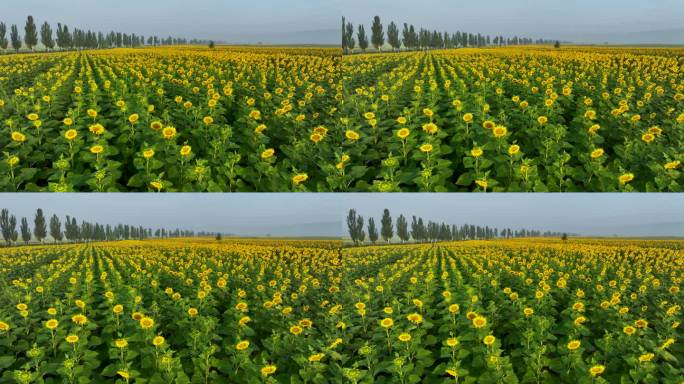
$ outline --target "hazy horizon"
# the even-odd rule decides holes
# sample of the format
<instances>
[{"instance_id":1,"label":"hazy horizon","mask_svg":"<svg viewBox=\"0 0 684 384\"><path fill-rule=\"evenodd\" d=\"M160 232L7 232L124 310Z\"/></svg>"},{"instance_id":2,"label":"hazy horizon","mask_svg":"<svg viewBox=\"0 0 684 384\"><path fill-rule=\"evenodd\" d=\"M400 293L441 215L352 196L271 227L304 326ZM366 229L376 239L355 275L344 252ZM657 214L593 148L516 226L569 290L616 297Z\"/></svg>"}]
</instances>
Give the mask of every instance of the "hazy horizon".
<instances>
[{"instance_id":1,"label":"hazy horizon","mask_svg":"<svg viewBox=\"0 0 684 384\"><path fill-rule=\"evenodd\" d=\"M629 237L650 236L661 237L684 236L684 200L677 194L472 194L365 194L361 193L273 194L78 194L21 194L3 194L0 208L8 208L17 218L28 217L32 223L36 208L43 208L47 217L56 214L61 218L70 215L82 220L111 224L121 223L154 228L176 228L248 236L301 237L346 237L346 214L351 207L365 218L372 216L379 222L383 209L388 208L395 219L402 213L409 218L414 215L429 220L459 225L465 224L486 225L495 228L509 227L573 233L585 236L622 236Z\"/></svg>"},{"instance_id":2,"label":"hazy horizon","mask_svg":"<svg viewBox=\"0 0 684 384\"><path fill-rule=\"evenodd\" d=\"M195 0L191 2L176 0L151 0L147 1L121 0L113 2L98 2L87 0L8 0L1 5L0 21L8 25L8 37L11 24L17 24L23 37L26 17L31 14L39 27L45 20L51 24L54 32L58 22L68 25L70 29L77 28L106 33L112 30L140 35L165 37L170 36L182 38L214 40L237 44L332 44L337 42L340 11L330 6L321 6L321 1L309 0L263 0L246 2L235 0ZM331 39L330 33L320 33L326 30L335 30L335 40Z\"/></svg>"},{"instance_id":3,"label":"hazy horizon","mask_svg":"<svg viewBox=\"0 0 684 384\"><path fill-rule=\"evenodd\" d=\"M599 2L587 0L578 0L570 2L552 2L540 0L522 0L516 1L500 0L460 3L444 0L425 0L418 2L403 0L334 0L339 3L343 15L355 26L360 23L364 24L369 34L373 16L380 15L384 28L393 20L401 31L404 21L417 27L453 33L460 31L493 36L542 38L589 44L684 44L684 7L680 0L652 0L648 1L628 0L603 0Z\"/></svg>"},{"instance_id":4,"label":"hazy horizon","mask_svg":"<svg viewBox=\"0 0 684 384\"><path fill-rule=\"evenodd\" d=\"M646 2L634 0L604 0L599 3L588 0L577 0L573 2L551 2L540 0L522 0L514 2L503 0L461 3L444 0L425 0L418 2L403 0L263 0L248 2L233 0L196 0L191 3L179 0L137 2L133 0L121 0L109 3L86 0L8 0L3 5L0 20L8 25L17 24L22 35L26 17L31 14L39 25L48 20L55 30L58 22L77 28L105 32L113 30L147 36L156 35L213 40L233 44L340 44L340 18L344 16L355 25L362 23L369 27L373 16L380 15L385 29L391 20L400 26L405 22L420 27L450 32L463 31L493 36L497 35L552 39L592 44L684 44L684 8L679 0L653 0Z\"/></svg>"}]
</instances>

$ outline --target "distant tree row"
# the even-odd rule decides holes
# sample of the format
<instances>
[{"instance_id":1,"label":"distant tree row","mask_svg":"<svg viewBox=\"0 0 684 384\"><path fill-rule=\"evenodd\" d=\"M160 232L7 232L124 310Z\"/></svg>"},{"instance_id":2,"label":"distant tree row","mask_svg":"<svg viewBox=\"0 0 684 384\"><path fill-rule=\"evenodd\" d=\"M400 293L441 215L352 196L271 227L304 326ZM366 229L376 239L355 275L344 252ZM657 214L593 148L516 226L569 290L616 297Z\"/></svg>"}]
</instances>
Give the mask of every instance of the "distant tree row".
<instances>
[{"instance_id":1,"label":"distant tree row","mask_svg":"<svg viewBox=\"0 0 684 384\"><path fill-rule=\"evenodd\" d=\"M446 49L454 48L517 45L544 44L554 44L553 40L537 39L516 36L510 37L485 35L459 31L454 33L433 31L424 28L416 29L413 25L403 24L401 35L398 26L392 20L387 28L386 35L379 16L375 16L372 21L370 38L366 33L365 26L360 23L355 31L353 24L342 17L342 49L345 54L351 53L357 46L364 53L370 44L379 52L386 43L391 46L393 51L404 49L411 50Z\"/></svg>"},{"instance_id":2,"label":"distant tree row","mask_svg":"<svg viewBox=\"0 0 684 384\"><path fill-rule=\"evenodd\" d=\"M58 216L53 214L48 221L42 209L37 209L31 226L27 218L22 218L18 228L16 215L11 215L8 209L1 209L0 214L0 231L7 246L19 244L19 235L21 235L21 241L27 244L33 240L41 244L49 235L54 242L79 242L158 238L181 237L195 237L194 231L175 229L154 229L125 224L110 225L83 221L79 224L76 218L68 216L62 222Z\"/></svg>"},{"instance_id":3,"label":"distant tree row","mask_svg":"<svg viewBox=\"0 0 684 384\"><path fill-rule=\"evenodd\" d=\"M398 217L393 226L393 220L388 209L384 209L379 229L373 217L368 218L366 230L364 228L365 222L363 217L357 213L355 209L350 209L346 220L349 235L354 244L358 245L367 241L374 245L381 237L384 242L389 243L396 235L402 243L411 241L420 243L444 241L485 240L497 238L548 237L562 237L567 238L566 234L548 231L543 232L538 230L502 228L500 229L487 226L480 226L469 224L459 225L426 221L419 217L413 216L410 225L403 214Z\"/></svg>"},{"instance_id":4,"label":"distant tree row","mask_svg":"<svg viewBox=\"0 0 684 384\"><path fill-rule=\"evenodd\" d=\"M44 48L49 51L58 48L62 50L81 49L112 48L169 45L190 44L207 44L206 40L193 39L189 40L184 38L149 36L145 40L145 36L112 31L107 33L76 29L70 30L68 26L58 23L53 36L53 29L46 20L41 26L39 31L32 16L28 16L24 28L23 39L16 24L12 25L9 30L9 38L7 35L8 31L6 23L0 22L0 49L4 51L10 47L17 52L24 46L31 51L38 45L39 39Z\"/></svg>"}]
</instances>

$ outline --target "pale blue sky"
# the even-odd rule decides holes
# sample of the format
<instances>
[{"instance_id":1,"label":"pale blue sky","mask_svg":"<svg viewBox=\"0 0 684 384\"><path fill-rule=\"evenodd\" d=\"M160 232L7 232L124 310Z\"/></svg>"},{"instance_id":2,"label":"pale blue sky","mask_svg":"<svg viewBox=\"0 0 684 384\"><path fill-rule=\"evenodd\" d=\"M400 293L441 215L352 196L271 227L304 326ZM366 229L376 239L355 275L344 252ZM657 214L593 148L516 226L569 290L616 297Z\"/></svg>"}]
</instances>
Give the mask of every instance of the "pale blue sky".
<instances>
[{"instance_id":1,"label":"pale blue sky","mask_svg":"<svg viewBox=\"0 0 684 384\"><path fill-rule=\"evenodd\" d=\"M280 236L341 235L345 232L343 221L349 208L355 208L364 217L374 216L379 219L384 208L388 208L395 217L402 213L407 216L416 215L426 219L460 225L466 223L497 227L528 228L604 236L615 234L630 236L684 236L684 199L682 194L480 194L431 194L427 193L401 194L314 193L306 194L279 193L269 194L250 193L234 194L41 194L16 193L12 194L0 194L0 208L8 208L18 217L26 216L32 218L36 208L41 207L50 215L54 213L61 217L69 214L81 219L110 223L122 222L152 227L181 227L189 229L249 235L263 235L267 233Z\"/></svg>"},{"instance_id":2,"label":"pale blue sky","mask_svg":"<svg viewBox=\"0 0 684 384\"><path fill-rule=\"evenodd\" d=\"M72 26L100 31L119 30L146 36L153 35L212 39L233 42L249 42L277 40L290 33L331 29L337 30L340 11L332 0L107 0L1 0L0 5L0 20L8 24L16 23L23 27L27 14L31 14L40 23L46 20L55 25L59 22ZM314 33L311 39L314 43L317 38Z\"/></svg>"}]
</instances>

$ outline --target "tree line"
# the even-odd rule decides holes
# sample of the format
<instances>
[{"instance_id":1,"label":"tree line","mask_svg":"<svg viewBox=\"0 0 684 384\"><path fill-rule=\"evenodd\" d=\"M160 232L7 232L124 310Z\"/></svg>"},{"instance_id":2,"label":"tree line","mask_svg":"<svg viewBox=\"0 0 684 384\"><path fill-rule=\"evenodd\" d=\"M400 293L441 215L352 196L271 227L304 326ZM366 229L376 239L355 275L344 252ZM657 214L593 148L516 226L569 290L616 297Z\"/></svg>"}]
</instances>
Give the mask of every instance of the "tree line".
<instances>
[{"instance_id":1,"label":"tree line","mask_svg":"<svg viewBox=\"0 0 684 384\"><path fill-rule=\"evenodd\" d=\"M423 28L417 29L413 26L403 22L403 28L400 35L399 27L393 21L387 26L386 33L379 16L374 17L371 25L370 36L368 36L364 24L359 24L356 28L342 16L342 49L345 54L349 54L357 47L364 52L368 49L370 43L378 52L386 43L391 46L393 51L401 50L402 46L405 50L419 50L493 46L521 45L542 44L555 44L559 46L560 42L549 40L514 36L510 37L485 35L459 31L453 33L436 31Z\"/></svg>"},{"instance_id":2,"label":"tree line","mask_svg":"<svg viewBox=\"0 0 684 384\"><path fill-rule=\"evenodd\" d=\"M48 235L57 243L65 241L70 243L96 241L107 241L137 239L181 237L195 237L194 231L177 229L168 229L162 228L154 230L150 228L126 224L120 224L114 225L83 221L79 223L75 217L66 216L63 222L55 213L48 220L43 211L40 207L35 214L32 225L26 217L22 217L17 230L17 219L15 215L11 215L8 209L0 209L0 231L7 246L17 245L21 240L25 245L34 240L42 244Z\"/></svg>"},{"instance_id":3,"label":"tree line","mask_svg":"<svg viewBox=\"0 0 684 384\"><path fill-rule=\"evenodd\" d=\"M373 217L368 218L367 222L354 209L350 209L346 219L348 233L353 243L357 245L367 242L374 244L381 238L385 243L389 243L396 235L403 243L412 241L419 243L445 241L480 240L485 240L498 238L549 237L558 237L567 238L567 234L549 231L543 231L526 229L498 228L468 224L458 226L454 224L442 223L424 220L420 217L413 216L410 225L406 217L402 214L394 221L388 209L384 209L383 214L378 225Z\"/></svg>"},{"instance_id":4,"label":"tree line","mask_svg":"<svg viewBox=\"0 0 684 384\"><path fill-rule=\"evenodd\" d=\"M7 35L8 31L7 26L4 22L0 22L0 48L4 51L10 47L17 52L24 46L32 52L40 41L47 51L57 48L62 50L81 49L114 48L167 45L190 44L207 44L205 40L193 39L189 40L184 38L151 36L146 37L132 33L117 32L113 31L106 33L74 28L72 32L66 24L58 23L55 31L46 20L41 26L39 31L33 17L29 15L23 29L23 39L17 24L12 24L9 30L9 38Z\"/></svg>"}]
</instances>

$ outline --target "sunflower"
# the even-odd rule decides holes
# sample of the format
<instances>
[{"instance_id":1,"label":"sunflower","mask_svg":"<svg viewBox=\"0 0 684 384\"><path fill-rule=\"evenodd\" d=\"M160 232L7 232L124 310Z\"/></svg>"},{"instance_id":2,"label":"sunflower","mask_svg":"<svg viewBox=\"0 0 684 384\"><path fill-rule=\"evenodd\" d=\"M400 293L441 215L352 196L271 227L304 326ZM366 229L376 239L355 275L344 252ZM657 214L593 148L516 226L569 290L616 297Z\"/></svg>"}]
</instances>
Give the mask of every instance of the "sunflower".
<instances>
[{"instance_id":1,"label":"sunflower","mask_svg":"<svg viewBox=\"0 0 684 384\"><path fill-rule=\"evenodd\" d=\"M496 126L493 130L493 135L497 138L501 138L505 136L508 132L507 128L503 126Z\"/></svg>"},{"instance_id":2,"label":"sunflower","mask_svg":"<svg viewBox=\"0 0 684 384\"><path fill-rule=\"evenodd\" d=\"M153 319L149 317L144 317L140 319L139 324L142 329L149 329L153 327L155 323Z\"/></svg>"},{"instance_id":3,"label":"sunflower","mask_svg":"<svg viewBox=\"0 0 684 384\"><path fill-rule=\"evenodd\" d=\"M213 123L214 121L213 117L211 116L205 116L203 119L203 121L205 125L209 125Z\"/></svg>"},{"instance_id":4,"label":"sunflower","mask_svg":"<svg viewBox=\"0 0 684 384\"><path fill-rule=\"evenodd\" d=\"M248 348L250 344L250 342L245 340L244 341L240 341L235 345L236 350L241 351L242 351Z\"/></svg>"},{"instance_id":5,"label":"sunflower","mask_svg":"<svg viewBox=\"0 0 684 384\"><path fill-rule=\"evenodd\" d=\"M104 151L104 147L101 145L95 145L90 148L90 152L97 155L98 154L102 153Z\"/></svg>"},{"instance_id":6,"label":"sunflower","mask_svg":"<svg viewBox=\"0 0 684 384\"><path fill-rule=\"evenodd\" d=\"M653 353L647 353L640 355L638 359L640 360L638 361L643 363L645 362L649 362L652 361L655 356L655 354Z\"/></svg>"},{"instance_id":7,"label":"sunflower","mask_svg":"<svg viewBox=\"0 0 684 384\"><path fill-rule=\"evenodd\" d=\"M429 153L433 151L433 147L432 144L424 144L419 147L420 152Z\"/></svg>"},{"instance_id":8,"label":"sunflower","mask_svg":"<svg viewBox=\"0 0 684 384\"><path fill-rule=\"evenodd\" d=\"M604 151L602 148L598 148L598 149L593 150L590 155L592 159L596 159L601 157L604 153Z\"/></svg>"},{"instance_id":9,"label":"sunflower","mask_svg":"<svg viewBox=\"0 0 684 384\"><path fill-rule=\"evenodd\" d=\"M88 320L86 316L82 314L78 314L73 316L72 317L72 322L80 326L82 326L86 324Z\"/></svg>"},{"instance_id":10,"label":"sunflower","mask_svg":"<svg viewBox=\"0 0 684 384\"><path fill-rule=\"evenodd\" d=\"M254 120L259 120L261 117L261 112L257 110L253 110L249 113L249 117Z\"/></svg>"},{"instance_id":11,"label":"sunflower","mask_svg":"<svg viewBox=\"0 0 684 384\"><path fill-rule=\"evenodd\" d=\"M293 325L295 326L291 326L289 330L290 332L291 333L296 336L302 333L303 330L302 327L301 327L297 325Z\"/></svg>"},{"instance_id":12,"label":"sunflower","mask_svg":"<svg viewBox=\"0 0 684 384\"><path fill-rule=\"evenodd\" d=\"M22 142L26 141L26 136L20 132L16 131L11 132L11 136L12 140L18 142Z\"/></svg>"},{"instance_id":13,"label":"sunflower","mask_svg":"<svg viewBox=\"0 0 684 384\"><path fill-rule=\"evenodd\" d=\"M260 154L261 159L266 160L270 158L274 155L275 151L273 148L269 148L265 150Z\"/></svg>"},{"instance_id":14,"label":"sunflower","mask_svg":"<svg viewBox=\"0 0 684 384\"><path fill-rule=\"evenodd\" d=\"M618 177L618 179L619 183L623 185L628 183L632 181L634 178L635 177L634 174L630 173L626 173Z\"/></svg>"},{"instance_id":15,"label":"sunflower","mask_svg":"<svg viewBox=\"0 0 684 384\"><path fill-rule=\"evenodd\" d=\"M277 368L275 365L266 365L260 369L260 372L262 376L266 377L276 372Z\"/></svg>"},{"instance_id":16,"label":"sunflower","mask_svg":"<svg viewBox=\"0 0 684 384\"><path fill-rule=\"evenodd\" d=\"M254 131L257 134L262 134L263 131L267 129L267 126L265 124L261 124L257 126Z\"/></svg>"},{"instance_id":17,"label":"sunflower","mask_svg":"<svg viewBox=\"0 0 684 384\"><path fill-rule=\"evenodd\" d=\"M410 134L410 130L407 128L402 128L398 130L396 134L398 138L403 139L407 138Z\"/></svg>"},{"instance_id":18,"label":"sunflower","mask_svg":"<svg viewBox=\"0 0 684 384\"><path fill-rule=\"evenodd\" d=\"M105 129L100 123L89 126L89 131L94 134L97 135L102 135L105 131Z\"/></svg>"},{"instance_id":19,"label":"sunflower","mask_svg":"<svg viewBox=\"0 0 684 384\"><path fill-rule=\"evenodd\" d=\"M323 353L319 353L309 356L308 361L311 362L320 362L325 356L325 354Z\"/></svg>"},{"instance_id":20,"label":"sunflower","mask_svg":"<svg viewBox=\"0 0 684 384\"><path fill-rule=\"evenodd\" d=\"M79 340L79 336L71 334L72 335L69 335L65 338L66 342L70 344L74 344L78 342Z\"/></svg>"},{"instance_id":21,"label":"sunflower","mask_svg":"<svg viewBox=\"0 0 684 384\"><path fill-rule=\"evenodd\" d=\"M185 157L190 155L192 150L191 146L187 145L183 145L179 151L180 155Z\"/></svg>"},{"instance_id":22,"label":"sunflower","mask_svg":"<svg viewBox=\"0 0 684 384\"><path fill-rule=\"evenodd\" d=\"M359 140L360 136L356 131L351 130L347 130L345 133L345 137L351 141L355 141Z\"/></svg>"},{"instance_id":23,"label":"sunflower","mask_svg":"<svg viewBox=\"0 0 684 384\"><path fill-rule=\"evenodd\" d=\"M406 333L401 333L398 337L399 340L403 342L409 342L412 338L410 334Z\"/></svg>"},{"instance_id":24,"label":"sunflower","mask_svg":"<svg viewBox=\"0 0 684 384\"><path fill-rule=\"evenodd\" d=\"M322 135L318 133L313 133L310 135L310 139L313 143L317 143L319 142L323 139L323 135Z\"/></svg>"},{"instance_id":25,"label":"sunflower","mask_svg":"<svg viewBox=\"0 0 684 384\"><path fill-rule=\"evenodd\" d=\"M128 345L128 341L125 339L118 339L114 341L114 344L116 348L121 349L126 348Z\"/></svg>"},{"instance_id":26,"label":"sunflower","mask_svg":"<svg viewBox=\"0 0 684 384\"><path fill-rule=\"evenodd\" d=\"M57 328L59 324L59 321L55 319L50 319L46 321L45 326L48 329L53 330Z\"/></svg>"},{"instance_id":27,"label":"sunflower","mask_svg":"<svg viewBox=\"0 0 684 384\"><path fill-rule=\"evenodd\" d=\"M150 128L156 131L162 129L163 125L160 121L154 121L150 123Z\"/></svg>"},{"instance_id":28,"label":"sunflower","mask_svg":"<svg viewBox=\"0 0 684 384\"><path fill-rule=\"evenodd\" d=\"M509 155L514 155L520 152L520 146L514 144L509 147L508 150Z\"/></svg>"},{"instance_id":29,"label":"sunflower","mask_svg":"<svg viewBox=\"0 0 684 384\"><path fill-rule=\"evenodd\" d=\"M155 154L155 153L154 149L147 149L143 151L143 157L146 159L148 159L154 156Z\"/></svg>"},{"instance_id":30,"label":"sunflower","mask_svg":"<svg viewBox=\"0 0 684 384\"><path fill-rule=\"evenodd\" d=\"M131 114L128 118L128 121L132 124L133 124L137 123L139 119L139 115L137 113L133 113L135 114Z\"/></svg>"},{"instance_id":31,"label":"sunflower","mask_svg":"<svg viewBox=\"0 0 684 384\"><path fill-rule=\"evenodd\" d=\"M422 126L423 131L429 134L435 134L438 130L438 128L436 124L432 123L428 123Z\"/></svg>"},{"instance_id":32,"label":"sunflower","mask_svg":"<svg viewBox=\"0 0 684 384\"><path fill-rule=\"evenodd\" d=\"M304 173L299 173L301 174L297 174L292 177L292 182L296 185L298 185L304 182L308 179L308 174Z\"/></svg>"},{"instance_id":33,"label":"sunflower","mask_svg":"<svg viewBox=\"0 0 684 384\"><path fill-rule=\"evenodd\" d=\"M197 316L198 312L199 311L195 308L189 308L187 312L190 317L194 317Z\"/></svg>"},{"instance_id":34,"label":"sunflower","mask_svg":"<svg viewBox=\"0 0 684 384\"><path fill-rule=\"evenodd\" d=\"M153 338L152 343L155 347L159 347L163 345L165 342L165 338L162 336L157 336Z\"/></svg>"},{"instance_id":35,"label":"sunflower","mask_svg":"<svg viewBox=\"0 0 684 384\"><path fill-rule=\"evenodd\" d=\"M65 132L64 137L69 141L70 141L74 140L77 136L78 134L76 130L74 129L70 129Z\"/></svg>"},{"instance_id":36,"label":"sunflower","mask_svg":"<svg viewBox=\"0 0 684 384\"><path fill-rule=\"evenodd\" d=\"M489 346L493 345L496 340L496 338L492 335L488 335L484 337L483 342L485 345Z\"/></svg>"},{"instance_id":37,"label":"sunflower","mask_svg":"<svg viewBox=\"0 0 684 384\"><path fill-rule=\"evenodd\" d=\"M170 127L165 127L162 131L162 136L166 139L170 139L176 136L176 128L174 127L168 126Z\"/></svg>"},{"instance_id":38,"label":"sunflower","mask_svg":"<svg viewBox=\"0 0 684 384\"><path fill-rule=\"evenodd\" d=\"M589 370L590 375L593 377L595 377L601 375L605 370L605 366L603 365L593 365Z\"/></svg>"},{"instance_id":39,"label":"sunflower","mask_svg":"<svg viewBox=\"0 0 684 384\"><path fill-rule=\"evenodd\" d=\"M472 319L472 323L475 328L481 328L485 326L486 326L487 322L486 318L482 316L476 316L476 317Z\"/></svg>"},{"instance_id":40,"label":"sunflower","mask_svg":"<svg viewBox=\"0 0 684 384\"><path fill-rule=\"evenodd\" d=\"M662 166L667 170L673 170L679 167L681 163L679 160L675 160L667 163Z\"/></svg>"},{"instance_id":41,"label":"sunflower","mask_svg":"<svg viewBox=\"0 0 684 384\"><path fill-rule=\"evenodd\" d=\"M393 326L394 324L394 322L392 318L385 318L380 321L380 325L384 328L389 328Z\"/></svg>"},{"instance_id":42,"label":"sunflower","mask_svg":"<svg viewBox=\"0 0 684 384\"><path fill-rule=\"evenodd\" d=\"M410 322L417 325L423 322L423 318L420 314L416 313L412 313L408 315L407 318Z\"/></svg>"},{"instance_id":43,"label":"sunflower","mask_svg":"<svg viewBox=\"0 0 684 384\"><path fill-rule=\"evenodd\" d=\"M567 348L572 351L576 350L577 349L581 346L581 342L578 340L572 340L567 344Z\"/></svg>"},{"instance_id":44,"label":"sunflower","mask_svg":"<svg viewBox=\"0 0 684 384\"><path fill-rule=\"evenodd\" d=\"M464 122L468 123L472 122L473 118L473 114L471 113L465 113L462 118Z\"/></svg>"},{"instance_id":45,"label":"sunflower","mask_svg":"<svg viewBox=\"0 0 684 384\"><path fill-rule=\"evenodd\" d=\"M459 340L456 338L455 338L451 337L453 338L448 338L446 341L446 345L452 348L457 346L459 344Z\"/></svg>"}]
</instances>

